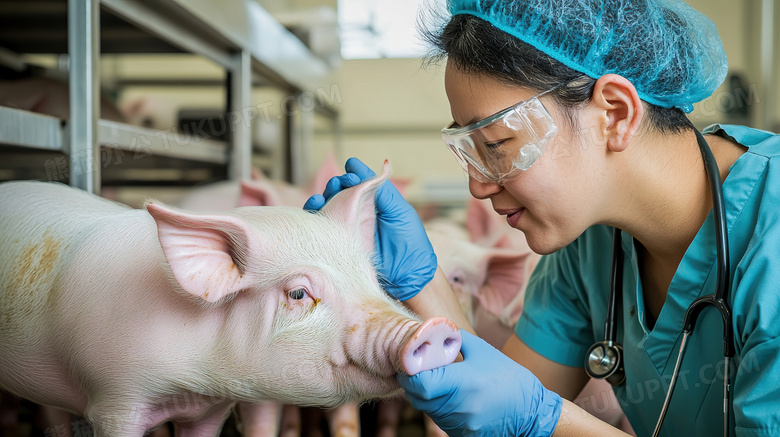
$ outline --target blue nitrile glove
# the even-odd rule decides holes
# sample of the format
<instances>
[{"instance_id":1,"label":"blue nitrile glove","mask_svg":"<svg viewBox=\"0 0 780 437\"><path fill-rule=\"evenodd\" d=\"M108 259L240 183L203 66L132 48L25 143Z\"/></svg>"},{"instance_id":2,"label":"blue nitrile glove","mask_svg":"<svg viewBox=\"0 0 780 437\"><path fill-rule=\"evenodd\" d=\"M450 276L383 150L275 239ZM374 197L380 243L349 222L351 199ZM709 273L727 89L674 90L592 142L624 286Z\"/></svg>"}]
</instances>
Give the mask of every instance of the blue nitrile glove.
<instances>
[{"instance_id":1,"label":"blue nitrile glove","mask_svg":"<svg viewBox=\"0 0 780 437\"><path fill-rule=\"evenodd\" d=\"M421 221L415 210L402 196L390 181L385 181L377 191L375 201L377 214L375 242L380 280L386 291L395 298L404 301L414 296L433 279L437 266L437 259ZM328 199L343 189L351 187L375 176L374 172L357 158L350 158L345 165L347 174L329 179L322 196L318 194L309 198L303 208L309 210L319 210Z\"/></svg>"},{"instance_id":2,"label":"blue nitrile glove","mask_svg":"<svg viewBox=\"0 0 780 437\"><path fill-rule=\"evenodd\" d=\"M413 407L429 415L438 426L450 435L501 436L520 436L539 437L552 435L561 413L562 400L559 395L546 389L532 373L478 337L462 330L461 352L465 360L442 367L421 372L413 377L399 372L397 379Z\"/></svg>"}]
</instances>

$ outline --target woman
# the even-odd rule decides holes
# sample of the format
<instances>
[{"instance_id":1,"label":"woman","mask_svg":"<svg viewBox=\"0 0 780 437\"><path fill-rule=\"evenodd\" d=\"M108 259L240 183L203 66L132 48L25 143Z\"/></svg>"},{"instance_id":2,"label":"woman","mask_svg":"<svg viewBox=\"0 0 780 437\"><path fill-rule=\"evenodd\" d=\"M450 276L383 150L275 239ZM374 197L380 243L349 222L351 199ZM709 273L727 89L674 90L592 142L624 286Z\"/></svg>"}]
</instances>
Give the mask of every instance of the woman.
<instances>
[{"instance_id":1,"label":"woman","mask_svg":"<svg viewBox=\"0 0 780 437\"><path fill-rule=\"evenodd\" d=\"M471 195L489 200L514 228L524 233L533 251L545 255L529 281L523 315L501 353L465 332L462 362L398 379L411 402L452 435L623 435L569 403L589 378L582 369L589 346L604 338L614 228L623 230L618 245L624 255L621 302L617 312L617 341L623 345L625 377L614 389L622 408L638 435L649 435L656 426L680 345L684 313L694 299L715 292L716 252L712 195L694 128L685 115L695 103L709 96L725 78L727 62L712 22L680 1L642 0L617 2L452 0L447 4L452 18L431 37L447 59L445 83L454 123L443 131L445 140L468 174ZM702 132L715 157L724 195L730 247L729 292L737 365L733 366L729 435L780 435L780 410L777 406L780 338L780 252L779 163L780 136L743 127L714 125ZM718 311L703 310L689 343L661 435L717 435L723 433L723 327ZM378 195L377 247L388 291L401 299L446 295L446 283L435 275L435 258L408 205L389 185ZM306 207L315 209L336 192L374 174L354 158L347 162L347 175L331 180L323 196L311 197Z\"/></svg>"}]
</instances>

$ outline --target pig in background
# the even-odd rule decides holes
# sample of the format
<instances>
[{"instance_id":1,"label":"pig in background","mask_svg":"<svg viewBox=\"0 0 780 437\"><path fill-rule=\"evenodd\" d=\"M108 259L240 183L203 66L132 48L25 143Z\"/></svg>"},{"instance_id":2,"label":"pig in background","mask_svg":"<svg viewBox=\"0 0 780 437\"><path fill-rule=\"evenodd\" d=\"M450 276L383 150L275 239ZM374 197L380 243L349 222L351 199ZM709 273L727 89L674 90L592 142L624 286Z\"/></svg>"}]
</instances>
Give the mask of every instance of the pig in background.
<instances>
[{"instance_id":1,"label":"pig in background","mask_svg":"<svg viewBox=\"0 0 780 437\"><path fill-rule=\"evenodd\" d=\"M98 435L140 435L169 419L175 421L180 435L215 435L236 399L253 402L268 399L305 405L330 405L389 394L398 388L394 376L397 371L413 372L410 356L421 342L451 339L459 333L452 323L440 317L421 323L381 291L369 257L373 243L373 191L390 173L386 167L383 177L337 195L318 215L295 208L240 208L224 214L199 215L174 210L152 203L144 210L133 210L65 186L50 183L16 182L0 184L0 242L4 247L0 287L5 292L0 307L0 387L40 403L56 406L87 417ZM451 347L426 363L434 367L453 361L458 351ZM403 341L381 346L387 336L396 336ZM340 255L336 263L322 253Z\"/></svg>"},{"instance_id":2,"label":"pig in background","mask_svg":"<svg viewBox=\"0 0 780 437\"><path fill-rule=\"evenodd\" d=\"M69 99L69 89L68 84L55 78L45 77L33 77L14 80L0 81L0 106L4 106L48 115L62 119L69 119L70 112ZM128 118L123 113L111 100L105 97L101 97L100 108L101 118L119 122L128 122Z\"/></svg>"}]
</instances>

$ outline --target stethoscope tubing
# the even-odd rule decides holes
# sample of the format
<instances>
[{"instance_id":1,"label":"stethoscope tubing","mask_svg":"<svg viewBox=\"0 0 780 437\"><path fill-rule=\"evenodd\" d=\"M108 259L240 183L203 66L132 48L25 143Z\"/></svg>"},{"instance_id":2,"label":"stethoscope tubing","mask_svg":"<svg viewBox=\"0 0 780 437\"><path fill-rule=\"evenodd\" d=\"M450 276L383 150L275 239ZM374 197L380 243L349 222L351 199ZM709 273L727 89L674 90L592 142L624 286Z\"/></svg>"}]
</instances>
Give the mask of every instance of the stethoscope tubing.
<instances>
[{"instance_id":1,"label":"stethoscope tubing","mask_svg":"<svg viewBox=\"0 0 780 437\"><path fill-rule=\"evenodd\" d=\"M723 408L724 420L723 433L724 437L729 436L730 396L730 373L729 364L730 360L735 354L733 339L733 327L730 308L726 300L730 274L727 221L725 215L725 207L719 170L714 155L700 132L696 131L697 139L705 164L706 170L712 193L714 218L716 229L717 261L717 281L715 293L698 298L691 304L686 312L683 324L683 336L667 394L652 437L658 436L669 406L679 372L689 336L692 332L699 315L704 308L709 305L717 309L722 317L724 342L724 401Z\"/></svg>"},{"instance_id":2,"label":"stethoscope tubing","mask_svg":"<svg viewBox=\"0 0 780 437\"><path fill-rule=\"evenodd\" d=\"M712 194L714 218L716 231L717 266L716 289L714 293L697 298L688 308L684 317L682 331L683 335L669 386L653 435L658 436L668 410L678 377L689 338L692 333L699 315L706 306L712 306L720 312L723 324L724 356L724 399L723 408L724 418L723 435L728 437L731 399L730 388L730 361L735 355L731 310L726 300L728 296L730 271L729 260L728 233L724 199L717 161L702 134L696 129L697 140L705 165L705 169ZM589 351L589 357L594 348L623 348L616 342L618 309L622 292L623 253L621 245L621 231L615 227L613 238L613 248L610 283L610 294L608 302L604 341L595 344ZM607 377L613 384L620 384L623 379L610 379L616 368L622 372L622 353L616 353L617 362L611 362L614 366L608 375L598 376L592 368L588 367L588 359L586 359L586 369L591 376L601 378Z\"/></svg>"}]
</instances>

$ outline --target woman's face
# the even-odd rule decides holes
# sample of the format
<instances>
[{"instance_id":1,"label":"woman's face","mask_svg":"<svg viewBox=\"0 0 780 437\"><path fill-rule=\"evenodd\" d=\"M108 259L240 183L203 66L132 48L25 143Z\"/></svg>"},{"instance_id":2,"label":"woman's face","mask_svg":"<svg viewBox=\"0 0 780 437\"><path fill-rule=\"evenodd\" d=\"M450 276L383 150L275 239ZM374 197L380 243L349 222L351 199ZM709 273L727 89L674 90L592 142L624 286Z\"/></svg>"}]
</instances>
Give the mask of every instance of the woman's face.
<instances>
[{"instance_id":1,"label":"woman's face","mask_svg":"<svg viewBox=\"0 0 780 437\"><path fill-rule=\"evenodd\" d=\"M480 199L489 198L497 213L507 216L508 223L525 234L531 249L540 254L551 253L567 245L579 236L587 227L599 222L601 212L607 207L603 191L603 162L599 160L605 149L603 142L598 140L598 135L586 135L587 132L595 132L592 126L599 126L598 120L585 109L576 114L579 130L576 135L569 122L549 96L539 98L550 113L558 129L556 136L529 170L523 172L517 177L501 185L492 182L484 183L469 177L469 188L472 195ZM464 72L448 63L445 74L445 85L454 121L462 127L536 95L538 91L506 85L489 76Z\"/></svg>"}]
</instances>

